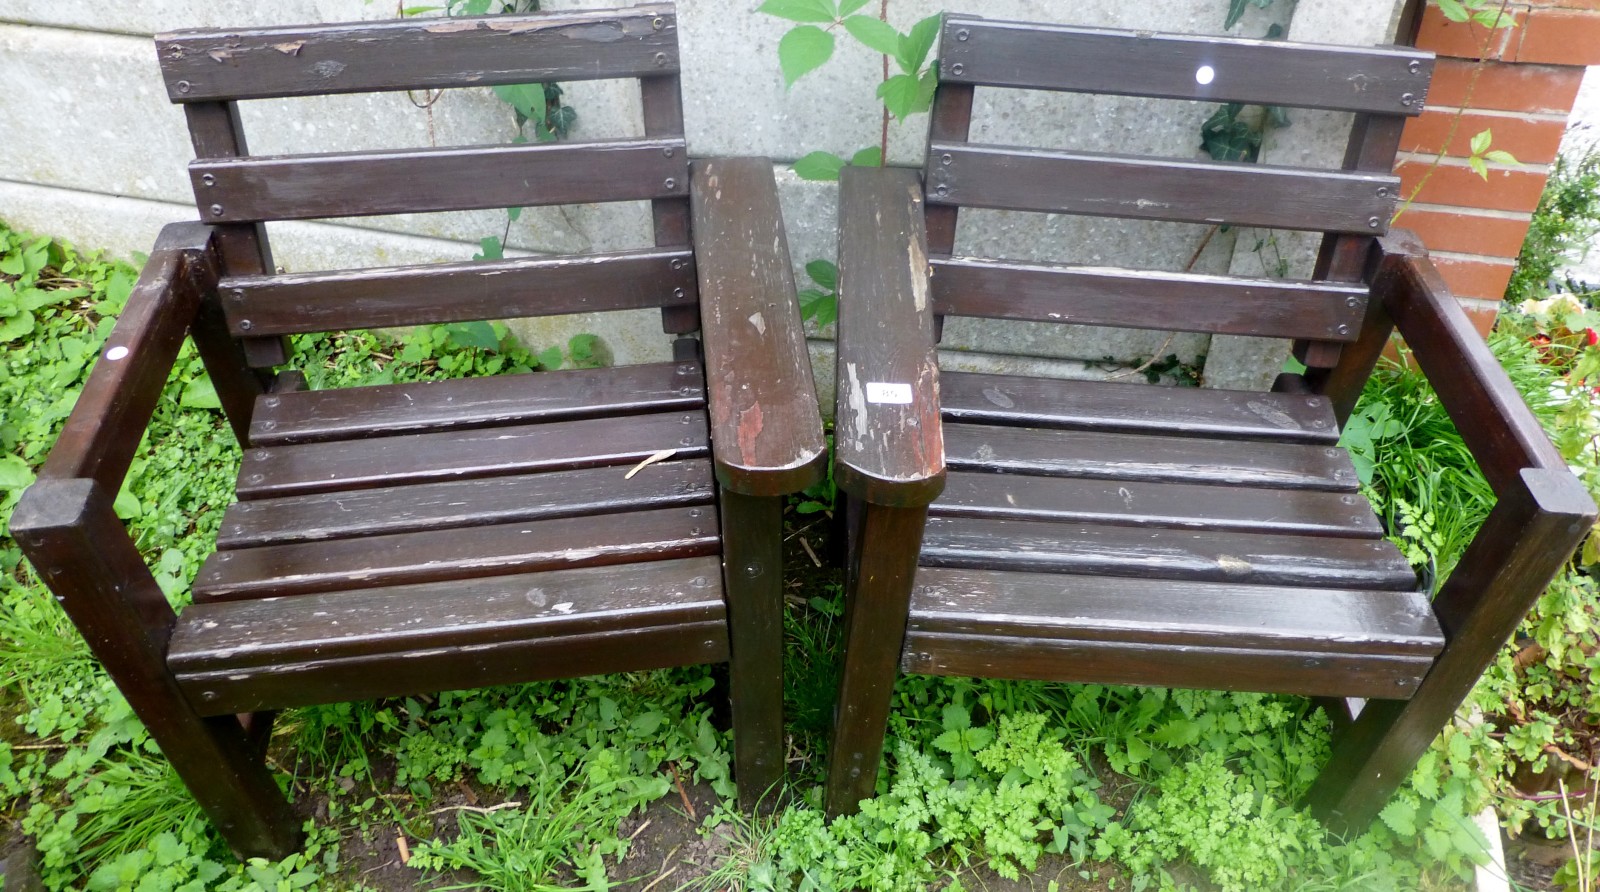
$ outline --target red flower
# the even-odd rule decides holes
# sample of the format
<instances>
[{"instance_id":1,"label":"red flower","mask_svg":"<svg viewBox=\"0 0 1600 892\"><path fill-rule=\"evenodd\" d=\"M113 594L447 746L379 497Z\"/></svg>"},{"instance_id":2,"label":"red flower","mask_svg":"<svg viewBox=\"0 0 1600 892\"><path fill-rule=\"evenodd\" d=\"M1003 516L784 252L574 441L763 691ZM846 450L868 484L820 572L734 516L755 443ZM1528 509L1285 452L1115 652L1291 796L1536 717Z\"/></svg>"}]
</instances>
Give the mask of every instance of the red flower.
<instances>
[{"instance_id":1,"label":"red flower","mask_svg":"<svg viewBox=\"0 0 1600 892\"><path fill-rule=\"evenodd\" d=\"M1600 333L1597 333L1595 329L1591 328L1585 328L1585 335L1586 341L1589 346L1595 346L1600 343Z\"/></svg>"}]
</instances>

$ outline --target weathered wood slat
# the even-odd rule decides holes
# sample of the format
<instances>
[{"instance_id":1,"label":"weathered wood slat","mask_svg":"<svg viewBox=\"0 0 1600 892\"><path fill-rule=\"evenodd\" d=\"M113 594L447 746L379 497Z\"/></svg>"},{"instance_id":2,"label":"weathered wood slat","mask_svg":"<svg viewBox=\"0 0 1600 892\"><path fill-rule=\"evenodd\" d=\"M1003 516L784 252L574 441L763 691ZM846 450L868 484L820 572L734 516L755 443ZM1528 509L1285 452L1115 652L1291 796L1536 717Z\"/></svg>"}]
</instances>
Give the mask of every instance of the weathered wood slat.
<instances>
[{"instance_id":1,"label":"weathered wood slat","mask_svg":"<svg viewBox=\"0 0 1600 892\"><path fill-rule=\"evenodd\" d=\"M557 424L535 424L258 448L245 451L236 490L240 499L303 494L538 471L631 464L664 450L676 450L673 457L692 458L708 454L705 415L701 412L672 412L568 421Z\"/></svg>"},{"instance_id":2,"label":"weathered wood slat","mask_svg":"<svg viewBox=\"0 0 1600 892\"><path fill-rule=\"evenodd\" d=\"M1357 337L1368 291L1362 286L1276 279L1257 279L962 258L933 259L932 296L935 313L1095 325L1278 337L1301 337L1344 341Z\"/></svg>"},{"instance_id":3,"label":"weathered wood slat","mask_svg":"<svg viewBox=\"0 0 1600 892\"><path fill-rule=\"evenodd\" d=\"M840 487L855 496L883 505L926 505L940 492L945 471L939 409L939 372L928 292L927 251L921 187L913 170L848 166L841 172L838 293L840 311L836 375L835 472Z\"/></svg>"},{"instance_id":4,"label":"weathered wood slat","mask_svg":"<svg viewBox=\"0 0 1600 892\"><path fill-rule=\"evenodd\" d=\"M223 31L177 31L157 35L156 44L169 96L173 102L260 98L631 77L677 72L679 63L675 11L669 3L621 9L506 16L424 18L387 22L357 22L304 27L278 27Z\"/></svg>"},{"instance_id":5,"label":"weathered wood slat","mask_svg":"<svg viewBox=\"0 0 1600 892\"><path fill-rule=\"evenodd\" d=\"M224 549L497 524L707 503L714 499L714 483L710 464L703 459L656 463L628 480L616 466L349 491L238 502L227 509L218 536L218 548Z\"/></svg>"},{"instance_id":6,"label":"weathered wood slat","mask_svg":"<svg viewBox=\"0 0 1600 892\"><path fill-rule=\"evenodd\" d=\"M715 554L719 549L718 524L712 507L695 506L474 527L471 531L441 530L268 546L217 552L205 561L192 587L196 602L284 596L560 569L678 558Z\"/></svg>"},{"instance_id":7,"label":"weathered wood slat","mask_svg":"<svg viewBox=\"0 0 1600 892\"><path fill-rule=\"evenodd\" d=\"M190 163L190 174L202 220L212 222L306 219L637 200L686 196L689 170L683 138L668 138L419 149L198 160Z\"/></svg>"},{"instance_id":8,"label":"weathered wood slat","mask_svg":"<svg viewBox=\"0 0 1600 892\"><path fill-rule=\"evenodd\" d=\"M445 645L467 647L506 641L609 632L686 623L719 621L724 614L719 561L715 556L596 567L330 592L299 597L196 604L181 613L169 650L168 663L177 674L232 670L294 662L400 652Z\"/></svg>"},{"instance_id":9,"label":"weathered wood slat","mask_svg":"<svg viewBox=\"0 0 1600 892\"><path fill-rule=\"evenodd\" d=\"M941 398L943 415L948 420L1088 430L1138 432L1175 436L1333 444L1340 438L1328 399L1320 396L1188 388L1153 387L1140 384L1085 381L1065 381L1014 376L950 372L943 376Z\"/></svg>"},{"instance_id":10,"label":"weathered wood slat","mask_svg":"<svg viewBox=\"0 0 1600 892\"><path fill-rule=\"evenodd\" d=\"M1137 685L1151 685L1305 695L1403 699L1412 696L1433 663L1429 657L1356 655L1208 647L1173 648L1165 646L1043 639L1017 639L980 636L909 633L903 670L920 674Z\"/></svg>"},{"instance_id":11,"label":"weathered wood slat","mask_svg":"<svg viewBox=\"0 0 1600 892\"><path fill-rule=\"evenodd\" d=\"M751 496L777 496L801 490L821 479L828 459L814 387L795 387L795 382L812 380L811 366L795 292L793 274L771 161L760 157L696 161L692 205L695 250L700 259L702 339L705 348L712 438L719 480L730 489Z\"/></svg>"},{"instance_id":12,"label":"weathered wood slat","mask_svg":"<svg viewBox=\"0 0 1600 892\"><path fill-rule=\"evenodd\" d=\"M953 470L979 471L1110 480L1186 483L1354 493L1359 489L1359 479L1350 458L1339 448L1299 444L1253 443L1246 445L1229 441L1085 431L1036 429L946 422L946 461Z\"/></svg>"},{"instance_id":13,"label":"weathered wood slat","mask_svg":"<svg viewBox=\"0 0 1600 892\"><path fill-rule=\"evenodd\" d=\"M468 262L225 279L220 283L230 330L237 336L272 335L647 308L659 306L693 306L696 296L693 254L687 248L520 259L492 262Z\"/></svg>"},{"instance_id":14,"label":"weathered wood slat","mask_svg":"<svg viewBox=\"0 0 1600 892\"><path fill-rule=\"evenodd\" d=\"M941 83L1098 93L1411 115L1421 114L1433 66L1433 53L1407 48L1334 46L984 20L975 16L949 15L944 20L939 53ZM1199 75L1202 66L1210 70L1204 80Z\"/></svg>"},{"instance_id":15,"label":"weathered wood slat","mask_svg":"<svg viewBox=\"0 0 1600 892\"><path fill-rule=\"evenodd\" d=\"M519 423L693 409L705 404L699 363L686 362L557 371L268 395L257 401L250 442L263 446Z\"/></svg>"},{"instance_id":16,"label":"weathered wood slat","mask_svg":"<svg viewBox=\"0 0 1600 892\"><path fill-rule=\"evenodd\" d=\"M1425 593L1265 586L1101 576L1050 575L1018 572L922 567L912 594L909 630L913 632L1100 641L1186 647L1249 648L1298 652L1431 656L1443 649L1444 637Z\"/></svg>"},{"instance_id":17,"label":"weathered wood slat","mask_svg":"<svg viewBox=\"0 0 1600 892\"><path fill-rule=\"evenodd\" d=\"M176 680L198 711L208 714L232 714L245 711L389 697L428 691L470 689L488 686L726 661L728 657L727 624L717 621L604 633L523 640L468 647L438 647L395 653L324 660L315 659L241 670L179 674Z\"/></svg>"},{"instance_id":18,"label":"weathered wood slat","mask_svg":"<svg viewBox=\"0 0 1600 892\"><path fill-rule=\"evenodd\" d=\"M1416 575L1391 543L1382 540L1126 527L1045 521L934 517L928 521L920 558L925 566L961 567L1269 585L1320 586L1335 588L1406 590L1416 587Z\"/></svg>"},{"instance_id":19,"label":"weathered wood slat","mask_svg":"<svg viewBox=\"0 0 1600 892\"><path fill-rule=\"evenodd\" d=\"M928 200L931 204L1302 230L1381 234L1393 214L1399 179L1390 175L1320 171L1246 163L1191 161L938 142L931 144L927 166Z\"/></svg>"},{"instance_id":20,"label":"weathered wood slat","mask_svg":"<svg viewBox=\"0 0 1600 892\"><path fill-rule=\"evenodd\" d=\"M1078 479L999 473L952 472L945 490L929 510L936 516L1056 520L1072 522L1224 531L1293 533L1298 535L1379 538L1385 532L1364 498L1358 494L1232 486L1227 487L1118 480Z\"/></svg>"}]
</instances>

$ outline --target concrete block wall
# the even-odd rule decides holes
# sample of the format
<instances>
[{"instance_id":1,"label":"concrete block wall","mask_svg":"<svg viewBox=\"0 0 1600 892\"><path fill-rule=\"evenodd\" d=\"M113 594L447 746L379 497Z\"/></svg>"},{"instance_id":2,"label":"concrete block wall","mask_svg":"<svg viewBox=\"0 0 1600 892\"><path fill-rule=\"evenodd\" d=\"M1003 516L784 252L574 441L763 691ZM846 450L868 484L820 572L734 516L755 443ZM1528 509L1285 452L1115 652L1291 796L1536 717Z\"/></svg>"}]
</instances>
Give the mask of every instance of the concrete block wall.
<instances>
[{"instance_id":1,"label":"concrete block wall","mask_svg":"<svg viewBox=\"0 0 1600 892\"><path fill-rule=\"evenodd\" d=\"M1440 54L1426 112L1406 127L1396 170L1402 180L1402 194L1410 195L1443 148L1444 158L1397 224L1419 232L1443 275L1481 332L1492 327L1532 216L1569 123L1588 66L1600 65L1600 3L1595 0L1520 0L1507 7L1517 27L1490 32L1480 26L1449 22L1434 4L1423 10L1416 45ZM1519 164L1490 164L1487 181L1472 171L1467 162L1471 137L1487 128L1493 133L1492 147L1512 152Z\"/></svg>"},{"instance_id":2,"label":"concrete block wall","mask_svg":"<svg viewBox=\"0 0 1600 892\"><path fill-rule=\"evenodd\" d=\"M196 217L184 167L192 157L181 112L166 101L149 36L160 30L376 19L395 16L395 5L363 0L165 0L107 4L76 0L0 0L0 116L17 123L0 136L0 219L123 255L147 249L161 223ZM775 158L797 276L803 262L835 255L836 187L797 179L787 164L813 149L848 155L877 141L879 57L841 37L835 60L786 91L777 66L776 46L789 24L754 12L760 0L682 0L679 4L687 133L692 155L760 154ZM511 134L510 112L485 90L459 90L423 110L404 94L243 103L242 114L254 153L503 141ZM1100 361L1129 363L1163 350L1190 362L1212 352L1218 381L1243 381L1276 372L1277 360L1200 336L1185 336L966 320L948 326L946 346L951 365L1057 375L1096 375ZM1196 103L1150 103L980 90L973 135L1041 146L1069 145L1193 157L1199 124L1214 109ZM470 258L480 238L504 231L503 213L483 212L270 224L277 264L292 271ZM964 215L957 248L1022 258L1042 256L1102 264L1182 269L1205 236L1205 227L1136 222L1107 226L1061 216L975 212ZM945 8L999 18L1081 23L1164 31L1221 33L1225 0L1159 0L1143 4L1093 0L1067 5L1038 0L891 0L890 19L901 28ZM1278 0L1262 10L1253 4L1232 35L1261 36L1272 24L1287 25L1295 40L1366 45L1391 39L1399 0ZM648 242L647 216L641 205L553 208L526 212L509 230L513 252L564 252L625 247ZM518 333L538 348L580 331L598 332L623 362L663 358L669 349L654 313L636 313L523 324ZM575 137L607 137L639 132L637 90L599 83L566 85L568 102L580 112ZM1337 117L1303 113L1263 151L1269 163L1338 163L1348 125ZM1214 234L1193 268L1202 272L1249 271L1253 256L1235 250L1237 232ZM919 164L926 131L926 115L891 126L889 163ZM814 332L820 390L831 393L827 332ZM548 10L604 5L596 0L546 0Z\"/></svg>"}]
</instances>

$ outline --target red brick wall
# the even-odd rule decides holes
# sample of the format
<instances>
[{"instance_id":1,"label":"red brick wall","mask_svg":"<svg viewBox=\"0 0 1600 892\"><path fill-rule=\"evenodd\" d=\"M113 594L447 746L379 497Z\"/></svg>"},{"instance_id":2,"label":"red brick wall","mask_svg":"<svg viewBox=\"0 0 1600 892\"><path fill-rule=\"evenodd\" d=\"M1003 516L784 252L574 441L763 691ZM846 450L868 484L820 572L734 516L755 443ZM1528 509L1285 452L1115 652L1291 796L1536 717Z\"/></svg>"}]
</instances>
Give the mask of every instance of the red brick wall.
<instances>
[{"instance_id":1,"label":"red brick wall","mask_svg":"<svg viewBox=\"0 0 1600 892\"><path fill-rule=\"evenodd\" d=\"M1406 126L1396 169L1402 180L1402 194L1409 196L1442 147L1453 118L1465 107L1442 162L1397 224L1419 232L1447 281L1484 333L1493 321L1571 110L1586 65L1600 64L1600 0L1520 0L1507 6L1518 27L1490 32L1480 26L1451 23L1431 4L1424 12L1415 45L1440 55L1425 112ZM1492 148L1509 151L1521 162L1516 166L1491 164L1487 182L1467 167L1468 141L1484 128L1493 131ZM1487 36L1487 61L1468 94L1468 85Z\"/></svg>"}]
</instances>

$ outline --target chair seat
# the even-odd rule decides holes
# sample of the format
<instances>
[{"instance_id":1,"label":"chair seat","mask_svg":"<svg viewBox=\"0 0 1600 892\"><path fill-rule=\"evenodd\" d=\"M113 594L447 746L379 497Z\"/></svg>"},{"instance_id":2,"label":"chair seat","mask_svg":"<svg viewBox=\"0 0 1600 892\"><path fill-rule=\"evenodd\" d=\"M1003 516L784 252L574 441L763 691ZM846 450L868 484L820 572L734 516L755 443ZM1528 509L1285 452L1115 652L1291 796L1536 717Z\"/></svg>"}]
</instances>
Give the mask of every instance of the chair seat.
<instances>
[{"instance_id":1,"label":"chair seat","mask_svg":"<svg viewBox=\"0 0 1600 892\"><path fill-rule=\"evenodd\" d=\"M1414 690L1445 642L1427 595L1359 492L1354 466L1339 447L1328 400L1313 396L1187 390L1178 401L1167 388L951 373L943 390L948 476L945 492L930 508L910 610L905 669L917 672L1140 684L1171 684L1176 674L1186 685L1321 695L1405 698Z\"/></svg>"},{"instance_id":2,"label":"chair seat","mask_svg":"<svg viewBox=\"0 0 1600 892\"><path fill-rule=\"evenodd\" d=\"M681 363L262 396L257 426L272 425L271 444L248 449L241 463L237 502L224 516L217 547L195 578L194 605L181 613L168 660L190 698L207 714L529 680L717 661L728 658L718 522L699 365ZM665 456L627 476L642 460Z\"/></svg>"}]
</instances>

